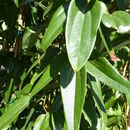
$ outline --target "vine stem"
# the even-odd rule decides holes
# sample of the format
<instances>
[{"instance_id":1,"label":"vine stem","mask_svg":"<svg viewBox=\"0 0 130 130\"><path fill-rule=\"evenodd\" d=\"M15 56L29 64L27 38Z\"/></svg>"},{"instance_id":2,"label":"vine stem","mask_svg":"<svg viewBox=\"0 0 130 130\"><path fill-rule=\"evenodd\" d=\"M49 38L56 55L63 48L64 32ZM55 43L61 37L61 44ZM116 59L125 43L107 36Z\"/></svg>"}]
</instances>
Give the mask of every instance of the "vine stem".
<instances>
[{"instance_id":1,"label":"vine stem","mask_svg":"<svg viewBox=\"0 0 130 130\"><path fill-rule=\"evenodd\" d=\"M110 53L110 51L107 44L106 40L102 31L101 26L99 26L99 32L102 40L106 49L108 53L109 55Z\"/></svg>"}]
</instances>

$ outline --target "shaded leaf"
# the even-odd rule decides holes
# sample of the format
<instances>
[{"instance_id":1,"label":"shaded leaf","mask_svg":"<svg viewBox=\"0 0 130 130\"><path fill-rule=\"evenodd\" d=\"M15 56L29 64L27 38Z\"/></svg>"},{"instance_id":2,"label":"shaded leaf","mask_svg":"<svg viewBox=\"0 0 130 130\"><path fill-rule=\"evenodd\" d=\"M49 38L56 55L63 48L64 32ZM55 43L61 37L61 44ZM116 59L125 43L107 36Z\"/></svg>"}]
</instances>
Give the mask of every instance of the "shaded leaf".
<instances>
[{"instance_id":1,"label":"shaded leaf","mask_svg":"<svg viewBox=\"0 0 130 130\"><path fill-rule=\"evenodd\" d=\"M61 116L59 112L57 113L58 112L54 112L52 115L52 122L54 130L64 130L64 120L62 116Z\"/></svg>"},{"instance_id":2,"label":"shaded leaf","mask_svg":"<svg viewBox=\"0 0 130 130\"><path fill-rule=\"evenodd\" d=\"M94 108L91 103L89 99L87 98L86 97L85 102L83 112L84 117L86 121L88 121L89 124L93 130L96 130L96 128L98 120L98 116L95 109Z\"/></svg>"},{"instance_id":3,"label":"shaded leaf","mask_svg":"<svg viewBox=\"0 0 130 130\"><path fill-rule=\"evenodd\" d=\"M23 37L22 42L22 49L23 49L25 53L31 50L31 49L34 45L36 42L38 38L39 33L37 32L33 29L28 27L28 29L27 27Z\"/></svg>"},{"instance_id":4,"label":"shaded leaf","mask_svg":"<svg viewBox=\"0 0 130 130\"><path fill-rule=\"evenodd\" d=\"M94 77L89 76L91 84L91 91L93 98L95 102L95 106L96 105L99 112L101 116L100 118L103 118L99 120L102 120L102 126L100 126L100 130L104 130L104 129L106 126L107 120L107 116L106 111L104 107L103 96L102 97L101 85L99 81L94 79Z\"/></svg>"},{"instance_id":5,"label":"shaded leaf","mask_svg":"<svg viewBox=\"0 0 130 130\"><path fill-rule=\"evenodd\" d=\"M70 130L77 130L79 129L81 116L82 111L85 98L86 79L86 75L85 68L84 66L79 72L75 73L74 72L71 67L69 63L67 61L66 64L64 64L61 70L61 83L60 81L61 86L62 102L63 100L64 111L68 128Z\"/></svg>"},{"instance_id":6,"label":"shaded leaf","mask_svg":"<svg viewBox=\"0 0 130 130\"><path fill-rule=\"evenodd\" d=\"M34 87L32 91L31 92L31 96L34 96L36 94L42 89L50 82L51 82L56 75L60 70L60 69L64 62L66 58L66 55L65 54L61 54L55 58L50 65L49 64L42 76ZM60 65L59 63L60 61Z\"/></svg>"}]
</instances>

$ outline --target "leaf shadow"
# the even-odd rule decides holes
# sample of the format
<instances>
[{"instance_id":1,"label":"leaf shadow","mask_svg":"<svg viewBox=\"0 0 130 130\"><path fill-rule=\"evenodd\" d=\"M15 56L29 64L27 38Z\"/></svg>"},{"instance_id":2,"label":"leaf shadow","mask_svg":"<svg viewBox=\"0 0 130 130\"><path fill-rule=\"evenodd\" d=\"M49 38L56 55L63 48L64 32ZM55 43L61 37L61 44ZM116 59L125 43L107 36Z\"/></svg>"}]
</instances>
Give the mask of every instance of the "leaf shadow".
<instances>
[{"instance_id":1,"label":"leaf shadow","mask_svg":"<svg viewBox=\"0 0 130 130\"><path fill-rule=\"evenodd\" d=\"M86 0L82 0L78 1L80 0L75 0L76 6L78 7L79 11L80 11L84 14L88 12L90 9L91 11L91 9L93 6L95 2L95 0L93 0L89 2Z\"/></svg>"},{"instance_id":2,"label":"leaf shadow","mask_svg":"<svg viewBox=\"0 0 130 130\"><path fill-rule=\"evenodd\" d=\"M74 72L68 60L63 66L61 69L61 77L60 81L61 79L61 84L62 88L65 88L69 85L73 78L74 74Z\"/></svg>"}]
</instances>

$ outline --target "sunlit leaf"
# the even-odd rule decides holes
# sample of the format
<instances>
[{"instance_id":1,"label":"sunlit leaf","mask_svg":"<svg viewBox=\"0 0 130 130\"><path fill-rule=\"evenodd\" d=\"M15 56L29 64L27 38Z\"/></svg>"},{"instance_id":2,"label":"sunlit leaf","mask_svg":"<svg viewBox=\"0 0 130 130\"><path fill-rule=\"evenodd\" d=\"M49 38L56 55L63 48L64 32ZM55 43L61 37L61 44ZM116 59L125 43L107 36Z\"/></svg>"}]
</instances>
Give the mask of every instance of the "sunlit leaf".
<instances>
[{"instance_id":1,"label":"sunlit leaf","mask_svg":"<svg viewBox=\"0 0 130 130\"><path fill-rule=\"evenodd\" d=\"M44 52L54 40L63 30L64 28L64 23L66 19L66 13L68 6L68 4L66 4L61 6L56 10L56 11L53 16L44 35L42 41L42 48Z\"/></svg>"},{"instance_id":2,"label":"sunlit leaf","mask_svg":"<svg viewBox=\"0 0 130 130\"><path fill-rule=\"evenodd\" d=\"M130 82L128 81L120 75L118 71L103 57L97 53L96 54L95 52L89 61L88 60L86 64L87 72L89 73L97 79L103 82L114 89L117 90L122 93L129 94L130 92Z\"/></svg>"},{"instance_id":3,"label":"sunlit leaf","mask_svg":"<svg viewBox=\"0 0 130 130\"><path fill-rule=\"evenodd\" d=\"M114 11L112 14L106 13L103 14L102 21L105 26L109 28L112 28L116 29L118 33L130 33L130 14L124 11Z\"/></svg>"},{"instance_id":4,"label":"sunlit leaf","mask_svg":"<svg viewBox=\"0 0 130 130\"><path fill-rule=\"evenodd\" d=\"M68 11L66 27L66 43L68 55L69 59L73 69L76 71L80 70L86 62L90 56L94 46L96 38L96 34L101 20L102 13L101 6L102 6L100 2L96 1L92 6L92 8L89 4L88 5L86 0L82 0L80 1L76 0L72 0L69 7Z\"/></svg>"},{"instance_id":5,"label":"sunlit leaf","mask_svg":"<svg viewBox=\"0 0 130 130\"><path fill-rule=\"evenodd\" d=\"M11 124L14 119L28 106L30 100L30 96L24 96L15 101L12 105L8 107L0 118L0 129L3 130L1 129L5 128L10 124Z\"/></svg>"},{"instance_id":6,"label":"sunlit leaf","mask_svg":"<svg viewBox=\"0 0 130 130\"><path fill-rule=\"evenodd\" d=\"M65 63L61 70L61 91L63 103L65 116L66 118L67 125L69 130L77 130L79 129L81 116L82 111L85 98L85 91L86 83L85 85L86 80L86 76L85 67L82 68L79 72L75 73L74 72L69 63Z\"/></svg>"}]
</instances>

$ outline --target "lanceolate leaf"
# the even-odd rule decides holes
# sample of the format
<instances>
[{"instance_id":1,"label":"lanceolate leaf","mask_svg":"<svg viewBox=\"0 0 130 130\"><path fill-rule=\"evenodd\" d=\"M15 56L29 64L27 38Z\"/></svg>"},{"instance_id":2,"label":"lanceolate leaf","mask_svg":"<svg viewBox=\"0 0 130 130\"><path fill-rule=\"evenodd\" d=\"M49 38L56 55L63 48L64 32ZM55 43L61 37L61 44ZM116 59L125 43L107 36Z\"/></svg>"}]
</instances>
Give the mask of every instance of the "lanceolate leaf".
<instances>
[{"instance_id":1,"label":"lanceolate leaf","mask_svg":"<svg viewBox=\"0 0 130 130\"><path fill-rule=\"evenodd\" d=\"M28 106L30 100L30 96L24 96L22 97L16 101L10 106L9 106L2 116L0 118L0 130L2 130L2 129L7 127L10 123L11 124L14 119Z\"/></svg>"},{"instance_id":2,"label":"lanceolate leaf","mask_svg":"<svg viewBox=\"0 0 130 130\"><path fill-rule=\"evenodd\" d=\"M45 33L42 40L42 47L43 51L45 51L57 36L62 32L64 27L64 23L66 19L66 13L68 6L68 4L63 5L65 6L60 6L54 14Z\"/></svg>"},{"instance_id":3,"label":"lanceolate leaf","mask_svg":"<svg viewBox=\"0 0 130 130\"><path fill-rule=\"evenodd\" d=\"M106 126L107 120L107 116L106 111L104 105L103 98L101 90L101 85L99 81L97 80L94 79L96 78L89 76L90 81L91 85L91 91L93 98L95 102L95 106L96 105L99 112L101 116L100 118L102 118L102 126L100 126L100 129L103 130L104 130L104 129Z\"/></svg>"},{"instance_id":4,"label":"lanceolate leaf","mask_svg":"<svg viewBox=\"0 0 130 130\"><path fill-rule=\"evenodd\" d=\"M96 34L101 20L102 13L101 9L102 3L97 1L93 4L92 9L89 4L86 3L86 0L72 0L69 7L68 11L66 27L66 43L68 55L69 59L73 69L76 71L80 70L86 62L90 56L93 49L96 38Z\"/></svg>"},{"instance_id":5,"label":"lanceolate leaf","mask_svg":"<svg viewBox=\"0 0 130 130\"><path fill-rule=\"evenodd\" d=\"M94 53L94 54L86 64L87 72L89 73L97 79L103 82L114 89L115 89L123 93L128 94L130 93L130 82L123 78L119 73L105 58L101 56L96 53Z\"/></svg>"},{"instance_id":6,"label":"lanceolate leaf","mask_svg":"<svg viewBox=\"0 0 130 130\"><path fill-rule=\"evenodd\" d=\"M66 55L62 53L63 54L61 54L54 59L50 65L48 65L48 66L40 79L34 87L32 91L31 92L31 96L34 96L36 94L42 89L50 82L51 82L56 75L60 70L60 69L63 64L65 60Z\"/></svg>"},{"instance_id":7,"label":"lanceolate leaf","mask_svg":"<svg viewBox=\"0 0 130 130\"><path fill-rule=\"evenodd\" d=\"M86 76L85 67L82 68L79 72L75 73L74 72L71 67L69 63L65 63L61 71L61 91L63 103L66 120L68 127L69 130L77 130L79 129L81 116L82 111L85 98L85 91L86 83L85 85L86 80Z\"/></svg>"}]
</instances>

